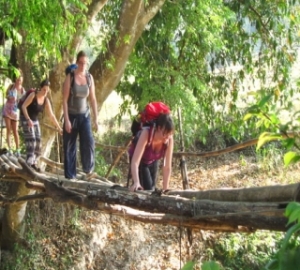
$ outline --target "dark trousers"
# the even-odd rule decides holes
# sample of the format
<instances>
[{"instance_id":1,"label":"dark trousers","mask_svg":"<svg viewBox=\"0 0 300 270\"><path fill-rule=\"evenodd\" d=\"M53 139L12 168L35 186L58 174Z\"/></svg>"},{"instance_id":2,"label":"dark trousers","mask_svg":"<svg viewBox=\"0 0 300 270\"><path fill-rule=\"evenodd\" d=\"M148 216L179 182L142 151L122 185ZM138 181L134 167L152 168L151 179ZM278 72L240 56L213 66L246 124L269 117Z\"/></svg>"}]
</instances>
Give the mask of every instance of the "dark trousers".
<instances>
[{"instance_id":1,"label":"dark trousers","mask_svg":"<svg viewBox=\"0 0 300 270\"><path fill-rule=\"evenodd\" d=\"M145 189L143 190L155 190L156 180L157 180L158 164L158 160L150 164L145 164L141 163L139 167L139 177L141 186Z\"/></svg>"},{"instance_id":2,"label":"dark trousers","mask_svg":"<svg viewBox=\"0 0 300 270\"><path fill-rule=\"evenodd\" d=\"M63 132L64 161L64 167L65 177L71 179L76 177L76 166L77 138L79 134L80 153L82 168L85 173L93 171L94 167L95 145L93 136L91 126L90 114L77 114L75 115L69 115L69 118L72 125L71 133L67 133L64 127Z\"/></svg>"}]
</instances>

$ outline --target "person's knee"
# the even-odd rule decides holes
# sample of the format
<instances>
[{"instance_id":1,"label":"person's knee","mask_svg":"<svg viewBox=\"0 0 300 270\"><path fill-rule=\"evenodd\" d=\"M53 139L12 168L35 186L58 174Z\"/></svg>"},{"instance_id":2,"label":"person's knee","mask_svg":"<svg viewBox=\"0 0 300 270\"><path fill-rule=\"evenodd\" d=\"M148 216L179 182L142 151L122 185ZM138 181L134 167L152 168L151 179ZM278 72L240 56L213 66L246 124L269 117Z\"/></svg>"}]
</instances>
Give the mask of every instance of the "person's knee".
<instances>
[{"instance_id":1,"label":"person's knee","mask_svg":"<svg viewBox=\"0 0 300 270\"><path fill-rule=\"evenodd\" d=\"M15 129L12 130L12 131L15 137L19 136L18 135L18 131Z\"/></svg>"}]
</instances>

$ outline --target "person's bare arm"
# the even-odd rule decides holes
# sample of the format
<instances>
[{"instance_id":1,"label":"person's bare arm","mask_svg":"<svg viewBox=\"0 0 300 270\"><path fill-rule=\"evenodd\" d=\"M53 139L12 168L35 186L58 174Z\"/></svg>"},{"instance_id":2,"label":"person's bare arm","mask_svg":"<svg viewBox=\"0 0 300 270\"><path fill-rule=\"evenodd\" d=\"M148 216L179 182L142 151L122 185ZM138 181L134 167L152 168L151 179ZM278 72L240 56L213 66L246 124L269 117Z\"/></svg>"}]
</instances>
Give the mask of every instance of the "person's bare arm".
<instances>
[{"instance_id":1,"label":"person's bare arm","mask_svg":"<svg viewBox=\"0 0 300 270\"><path fill-rule=\"evenodd\" d=\"M30 94L24 101L21 108L24 116L28 123L28 126L31 127L33 126L32 120L30 118L28 114L27 108L32 102L36 94L36 92L35 94L34 92Z\"/></svg>"},{"instance_id":2,"label":"person's bare arm","mask_svg":"<svg viewBox=\"0 0 300 270\"><path fill-rule=\"evenodd\" d=\"M64 123L65 129L67 133L70 133L72 128L69 118L68 109L68 101L70 93L71 79L71 78L70 74L68 74L65 79L64 83L63 84L63 107Z\"/></svg>"},{"instance_id":3,"label":"person's bare arm","mask_svg":"<svg viewBox=\"0 0 300 270\"><path fill-rule=\"evenodd\" d=\"M173 136L169 138L169 144L168 144L164 160L163 169L163 190L165 190L169 189L169 183L171 175L172 169L172 163L173 149L174 145Z\"/></svg>"},{"instance_id":4,"label":"person's bare arm","mask_svg":"<svg viewBox=\"0 0 300 270\"><path fill-rule=\"evenodd\" d=\"M139 172L139 167L141 159L145 150L148 140L148 132L150 132L146 129L145 129L143 130L142 130L141 134L137 142L131 162L131 172L133 180L133 185L129 187L130 191L134 191L138 189L143 189L143 188L140 183L139 175L138 170Z\"/></svg>"},{"instance_id":5,"label":"person's bare arm","mask_svg":"<svg viewBox=\"0 0 300 270\"><path fill-rule=\"evenodd\" d=\"M54 125L55 125L58 130L59 133L62 134L62 128L61 128L59 123L53 112L52 107L48 98L46 98L45 103L45 109L47 114L51 120Z\"/></svg>"},{"instance_id":6,"label":"person's bare arm","mask_svg":"<svg viewBox=\"0 0 300 270\"><path fill-rule=\"evenodd\" d=\"M95 131L98 132L98 115L97 102L96 98L95 89L94 80L92 75L90 75L91 80L91 84L89 96L89 100L91 105L93 116L93 126Z\"/></svg>"}]
</instances>

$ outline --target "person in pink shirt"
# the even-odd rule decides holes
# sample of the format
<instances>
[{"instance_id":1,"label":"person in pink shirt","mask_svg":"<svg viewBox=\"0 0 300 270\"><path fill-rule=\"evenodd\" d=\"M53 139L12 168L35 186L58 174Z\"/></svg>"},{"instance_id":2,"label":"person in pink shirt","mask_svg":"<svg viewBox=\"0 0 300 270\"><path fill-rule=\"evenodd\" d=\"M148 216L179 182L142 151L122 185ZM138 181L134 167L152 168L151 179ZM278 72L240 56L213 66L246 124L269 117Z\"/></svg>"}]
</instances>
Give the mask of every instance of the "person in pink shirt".
<instances>
[{"instance_id":1,"label":"person in pink shirt","mask_svg":"<svg viewBox=\"0 0 300 270\"><path fill-rule=\"evenodd\" d=\"M158 169L158 161L163 158L163 164L162 168L163 172L163 190L169 189L169 183L172 167L173 145L174 144L173 140L174 126L171 116L168 114L160 114L156 121L156 125L151 143L149 143L149 135L150 129L149 127L145 127L141 130L137 141L129 150L129 155L132 156L131 161L131 176L133 180L133 184L129 188L130 191L141 190L154 190L155 188Z\"/></svg>"},{"instance_id":2,"label":"person in pink shirt","mask_svg":"<svg viewBox=\"0 0 300 270\"><path fill-rule=\"evenodd\" d=\"M19 76L16 77L14 82L8 88L6 92L6 101L3 108L3 116L5 121L6 129L6 138L8 149L10 154L14 153L11 148L11 142L10 138L12 133L14 138L16 150L16 155L18 156L20 155L19 142L18 124L19 120L19 110L17 106L18 102L22 95L26 92L23 86L22 87L23 81L23 77L22 72L23 71L19 70Z\"/></svg>"}]
</instances>

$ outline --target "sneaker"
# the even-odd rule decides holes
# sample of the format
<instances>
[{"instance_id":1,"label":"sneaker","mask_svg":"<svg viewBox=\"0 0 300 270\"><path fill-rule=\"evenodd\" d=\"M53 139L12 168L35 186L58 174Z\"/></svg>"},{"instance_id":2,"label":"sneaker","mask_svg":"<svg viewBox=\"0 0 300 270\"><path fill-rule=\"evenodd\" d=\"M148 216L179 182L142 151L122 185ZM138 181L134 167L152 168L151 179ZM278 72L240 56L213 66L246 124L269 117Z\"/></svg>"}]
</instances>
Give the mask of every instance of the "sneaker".
<instances>
[{"instance_id":1,"label":"sneaker","mask_svg":"<svg viewBox=\"0 0 300 270\"><path fill-rule=\"evenodd\" d=\"M96 178L98 176L97 173L93 172L89 172L91 173L86 173L85 178L84 176L84 180L88 181L92 179L92 178Z\"/></svg>"},{"instance_id":2,"label":"sneaker","mask_svg":"<svg viewBox=\"0 0 300 270\"><path fill-rule=\"evenodd\" d=\"M18 150L15 152L15 155L18 159L21 155L20 150Z\"/></svg>"},{"instance_id":3,"label":"sneaker","mask_svg":"<svg viewBox=\"0 0 300 270\"><path fill-rule=\"evenodd\" d=\"M78 181L78 179L74 178L66 178L67 180L72 181Z\"/></svg>"},{"instance_id":4,"label":"sneaker","mask_svg":"<svg viewBox=\"0 0 300 270\"><path fill-rule=\"evenodd\" d=\"M8 156L12 156L13 155L13 151L10 149L9 149L6 154Z\"/></svg>"},{"instance_id":5,"label":"sneaker","mask_svg":"<svg viewBox=\"0 0 300 270\"><path fill-rule=\"evenodd\" d=\"M36 164L32 164L31 167L33 169L37 172L41 172L41 169L36 166Z\"/></svg>"}]
</instances>

